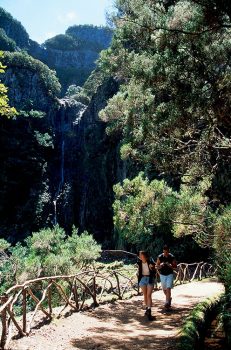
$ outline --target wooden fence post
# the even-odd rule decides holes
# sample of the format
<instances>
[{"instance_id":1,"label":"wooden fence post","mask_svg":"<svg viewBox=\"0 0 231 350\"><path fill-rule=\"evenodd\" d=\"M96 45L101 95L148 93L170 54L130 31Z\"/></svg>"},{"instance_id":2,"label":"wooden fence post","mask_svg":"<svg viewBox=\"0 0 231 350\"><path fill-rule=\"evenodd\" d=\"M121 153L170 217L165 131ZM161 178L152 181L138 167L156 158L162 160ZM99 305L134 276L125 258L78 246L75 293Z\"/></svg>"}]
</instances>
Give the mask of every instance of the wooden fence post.
<instances>
[{"instance_id":1,"label":"wooden fence post","mask_svg":"<svg viewBox=\"0 0 231 350\"><path fill-rule=\"evenodd\" d=\"M1 341L0 343L1 349L5 349L5 347L7 340L8 331L7 314L7 308L4 308L1 313L2 328ZM6 295L4 295L0 297L1 305L2 305L6 303L8 299L8 296Z\"/></svg>"},{"instance_id":2,"label":"wooden fence post","mask_svg":"<svg viewBox=\"0 0 231 350\"><path fill-rule=\"evenodd\" d=\"M121 295L121 291L120 286L119 278L116 272L114 272L114 275L116 279L118 291L118 295L120 300L122 299Z\"/></svg>"},{"instance_id":3,"label":"wooden fence post","mask_svg":"<svg viewBox=\"0 0 231 350\"><path fill-rule=\"evenodd\" d=\"M26 289L23 289L22 294L23 298L22 303L23 319L23 332L26 333L27 327L27 323L26 325L27 319L27 303L26 301L27 293Z\"/></svg>"},{"instance_id":4,"label":"wooden fence post","mask_svg":"<svg viewBox=\"0 0 231 350\"><path fill-rule=\"evenodd\" d=\"M77 310L79 310L79 299L78 295L77 286L76 280L75 279L73 287L73 291L74 299Z\"/></svg>"},{"instance_id":5,"label":"wooden fence post","mask_svg":"<svg viewBox=\"0 0 231 350\"><path fill-rule=\"evenodd\" d=\"M97 301L97 297L96 286L96 276L94 272L93 281L93 294L94 306L98 306L99 305Z\"/></svg>"},{"instance_id":6,"label":"wooden fence post","mask_svg":"<svg viewBox=\"0 0 231 350\"><path fill-rule=\"evenodd\" d=\"M52 285L51 285L48 290L48 308L50 316L52 316L52 293L51 291Z\"/></svg>"}]
</instances>

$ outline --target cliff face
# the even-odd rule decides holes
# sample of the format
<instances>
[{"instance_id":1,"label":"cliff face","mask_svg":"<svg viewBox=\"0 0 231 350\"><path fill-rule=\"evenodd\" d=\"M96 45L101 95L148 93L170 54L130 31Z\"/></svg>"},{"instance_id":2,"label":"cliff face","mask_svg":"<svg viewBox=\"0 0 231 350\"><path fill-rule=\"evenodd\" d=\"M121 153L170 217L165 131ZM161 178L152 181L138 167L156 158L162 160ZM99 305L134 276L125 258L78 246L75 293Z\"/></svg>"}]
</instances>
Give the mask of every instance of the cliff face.
<instances>
[{"instance_id":1,"label":"cliff face","mask_svg":"<svg viewBox=\"0 0 231 350\"><path fill-rule=\"evenodd\" d=\"M51 193L52 187L50 179L50 163L55 155L54 144L54 135L52 124L58 105L57 100L45 86L43 77L36 64L33 69L25 64L20 68L18 61L19 57L15 63L11 63L9 68L1 76L1 80L9 89L10 104L15 106L19 110L19 115L13 119L9 120L2 117L0 120L0 162L1 166L0 181L0 226L1 236L6 237L14 242L28 235L32 230L36 230L40 227L48 224L51 219L50 215L51 201Z\"/></svg>"},{"instance_id":2,"label":"cliff face","mask_svg":"<svg viewBox=\"0 0 231 350\"><path fill-rule=\"evenodd\" d=\"M43 50L36 49L31 51L32 56L36 57L48 65L50 68L55 69L62 85L62 92L64 93L70 85L83 85L93 69L96 67L95 63L99 56L100 51L109 47L112 37L112 29L87 25L79 26L75 26L68 28L65 35L58 35L46 41L41 47Z\"/></svg>"},{"instance_id":3,"label":"cliff face","mask_svg":"<svg viewBox=\"0 0 231 350\"><path fill-rule=\"evenodd\" d=\"M125 170L118 153L118 140L110 140L105 132L106 125L98 118L98 113L105 105L108 99L117 91L118 85L115 81L109 80L101 86L93 97L88 107L72 99L58 99L50 94L49 89L45 89L39 73L25 67L11 66L2 77L9 90L10 103L20 109L24 110L19 116L12 120L0 119L0 134L1 144L0 161L1 165L0 186L0 230L3 237L9 236L14 242L45 226L51 226L57 223L69 231L74 224L82 230L87 229L100 241L110 240L113 225L112 218L113 184L125 177Z\"/></svg>"},{"instance_id":4,"label":"cliff face","mask_svg":"<svg viewBox=\"0 0 231 350\"><path fill-rule=\"evenodd\" d=\"M36 42L30 39L28 34L22 24L11 16L9 13L0 7L0 50L7 50L12 51L25 50L33 57L40 60L52 69L56 70L57 74L62 86L62 96L70 85L82 85L95 67L95 63L99 56L100 51L109 47L113 34L111 29L104 27L99 27L88 25L77 25L68 28L65 34L61 34L47 40L44 44L40 45Z\"/></svg>"},{"instance_id":5,"label":"cliff face","mask_svg":"<svg viewBox=\"0 0 231 350\"><path fill-rule=\"evenodd\" d=\"M105 132L106 124L99 119L98 114L101 109L105 107L107 100L118 90L118 85L114 80L110 79L99 88L97 92L93 97L87 109L83 114L79 124L79 135L80 143L78 160L78 164L76 196L76 207L79 227L93 232L96 238L101 241L106 238L110 240L113 226L112 214L113 190L113 185L125 177L125 171L124 164L120 159L118 149L118 140L113 140L108 137Z\"/></svg>"},{"instance_id":6,"label":"cliff face","mask_svg":"<svg viewBox=\"0 0 231 350\"><path fill-rule=\"evenodd\" d=\"M12 105L19 109L27 109L31 107L36 110L47 111L48 113L55 101L48 95L47 91L44 91L41 80L38 73L35 71L31 71L26 68L13 67L7 69L5 74L2 77L4 84L9 87L8 94Z\"/></svg>"},{"instance_id":7,"label":"cliff face","mask_svg":"<svg viewBox=\"0 0 231 350\"><path fill-rule=\"evenodd\" d=\"M20 22L15 19L6 11L2 8L0 6L0 28L1 28L5 31L6 35L14 41L18 47L25 49L27 49L30 45L29 35L28 34L25 29Z\"/></svg>"},{"instance_id":8,"label":"cliff face","mask_svg":"<svg viewBox=\"0 0 231 350\"><path fill-rule=\"evenodd\" d=\"M59 224L69 232L74 224L82 230L88 229L100 241L110 240L113 226L112 218L113 184L125 177L125 168L119 157L118 148L118 140L110 139L105 132L106 125L98 117L99 112L118 89L118 84L110 79L100 86L87 107L81 103L69 98L58 99L60 85L54 73L47 68L44 64L19 50L20 47L26 47L27 51L57 69L65 87L71 84L79 84L87 78L94 66L100 50L109 46L112 33L104 28L97 28L89 26L75 26L68 29L67 34L41 46L30 40L20 23L9 24L14 20L4 13L7 20L3 22L5 33L13 38L17 46L17 52L5 53L6 72L1 77L2 82L8 87L8 94L11 105L16 107L19 112L18 116L11 120L0 118L0 235L15 243L39 228ZM60 47L62 40L69 42L69 49ZM17 36L17 29L23 32Z\"/></svg>"},{"instance_id":9,"label":"cliff face","mask_svg":"<svg viewBox=\"0 0 231 350\"><path fill-rule=\"evenodd\" d=\"M33 55L38 58L45 63L51 68L56 70L57 74L62 85L62 94L64 94L70 85L83 85L87 78L95 67L95 62L98 57L98 53L93 50L89 49L79 50L74 51L74 50L69 51L67 50L49 49L41 51L37 57L35 53Z\"/></svg>"}]
</instances>

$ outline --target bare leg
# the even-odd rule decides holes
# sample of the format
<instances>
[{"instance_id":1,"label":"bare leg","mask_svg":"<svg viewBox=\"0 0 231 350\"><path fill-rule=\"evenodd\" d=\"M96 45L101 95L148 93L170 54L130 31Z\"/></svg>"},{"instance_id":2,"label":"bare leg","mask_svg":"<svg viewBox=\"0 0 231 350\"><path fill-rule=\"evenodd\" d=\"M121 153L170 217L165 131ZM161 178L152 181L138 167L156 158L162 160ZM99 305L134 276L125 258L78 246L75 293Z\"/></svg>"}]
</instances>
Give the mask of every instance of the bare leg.
<instances>
[{"instance_id":1,"label":"bare leg","mask_svg":"<svg viewBox=\"0 0 231 350\"><path fill-rule=\"evenodd\" d=\"M152 306L152 292L153 288L152 286L148 286L147 289L147 306L150 307Z\"/></svg>"},{"instance_id":2,"label":"bare leg","mask_svg":"<svg viewBox=\"0 0 231 350\"><path fill-rule=\"evenodd\" d=\"M147 304L147 286L142 286L141 289L143 293L144 301L144 305L146 308Z\"/></svg>"},{"instance_id":3,"label":"bare leg","mask_svg":"<svg viewBox=\"0 0 231 350\"><path fill-rule=\"evenodd\" d=\"M166 302L169 303L170 303L171 297L171 290L172 289L168 288L166 290Z\"/></svg>"}]
</instances>

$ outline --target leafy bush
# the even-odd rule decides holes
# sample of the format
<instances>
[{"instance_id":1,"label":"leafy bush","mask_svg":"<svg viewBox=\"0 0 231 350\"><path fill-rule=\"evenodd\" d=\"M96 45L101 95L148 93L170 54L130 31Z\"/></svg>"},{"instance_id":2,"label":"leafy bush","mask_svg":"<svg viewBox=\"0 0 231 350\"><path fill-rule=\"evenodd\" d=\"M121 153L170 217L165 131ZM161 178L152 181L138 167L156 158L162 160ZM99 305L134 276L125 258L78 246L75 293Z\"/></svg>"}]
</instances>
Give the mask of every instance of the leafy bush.
<instances>
[{"instance_id":1,"label":"leafy bush","mask_svg":"<svg viewBox=\"0 0 231 350\"><path fill-rule=\"evenodd\" d=\"M0 276L1 282L1 293L15 283L22 283L27 280L32 278L56 275L76 273L82 267L93 263L99 257L101 250L100 246L96 242L91 235L85 232L79 235L78 230L74 227L71 235L67 236L62 228L56 226L53 228L43 229L29 237L22 243L18 243L13 247L9 247L6 241L0 240L0 251L5 252L5 256L1 263L1 272Z\"/></svg>"},{"instance_id":2,"label":"leafy bush","mask_svg":"<svg viewBox=\"0 0 231 350\"><path fill-rule=\"evenodd\" d=\"M81 92L82 88L83 87L77 86L74 84L72 85L70 85L67 90L65 94L65 96L70 97Z\"/></svg>"},{"instance_id":3,"label":"leafy bush","mask_svg":"<svg viewBox=\"0 0 231 350\"><path fill-rule=\"evenodd\" d=\"M34 132L35 136L36 140L37 140L38 144L44 147L52 147L52 148L54 147L53 143L53 139L52 136L47 133L45 133L43 134L38 131L36 131Z\"/></svg>"},{"instance_id":4,"label":"leafy bush","mask_svg":"<svg viewBox=\"0 0 231 350\"><path fill-rule=\"evenodd\" d=\"M41 119L45 117L46 115L46 113L45 112L31 109L31 110L28 111L22 110L19 111L20 116L24 117L25 118L31 118L29 117L34 118Z\"/></svg>"},{"instance_id":5,"label":"leafy bush","mask_svg":"<svg viewBox=\"0 0 231 350\"><path fill-rule=\"evenodd\" d=\"M156 246L161 246L163 242L173 236L178 237L193 235L196 240L205 245L207 237L213 237L212 233L209 235L210 230L212 229L213 217L207 207L207 197L204 195L208 185L205 185L205 180L201 181L197 188L186 186L183 183L178 192L174 191L164 180L157 180L149 181L145 176L141 173L131 180L125 179L122 185L118 184L114 186L115 200L113 205L114 211L114 221L115 231L122 244L125 241L138 249L155 249ZM130 150L127 146L124 150Z\"/></svg>"}]
</instances>

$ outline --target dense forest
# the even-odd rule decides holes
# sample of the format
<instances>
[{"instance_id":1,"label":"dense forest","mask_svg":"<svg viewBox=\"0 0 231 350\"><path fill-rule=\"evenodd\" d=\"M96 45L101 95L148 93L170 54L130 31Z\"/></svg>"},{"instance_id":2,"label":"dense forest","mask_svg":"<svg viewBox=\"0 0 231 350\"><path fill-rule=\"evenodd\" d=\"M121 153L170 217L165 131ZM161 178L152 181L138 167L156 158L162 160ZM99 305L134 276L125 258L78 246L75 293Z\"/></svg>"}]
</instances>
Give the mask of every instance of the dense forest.
<instances>
[{"instance_id":1,"label":"dense forest","mask_svg":"<svg viewBox=\"0 0 231 350\"><path fill-rule=\"evenodd\" d=\"M4 283L9 287L9 271L14 267L15 281L22 276L22 271L29 277L52 273L59 268L65 272L71 272L68 255L74 260L78 250L85 258L86 251L91 247L90 255L98 256L100 249L96 241L102 243L104 247L125 249L136 252L140 249L147 249L155 258L165 242L169 244L179 260L190 261L205 259L217 266L219 278L224 282L226 290L224 319L230 328L231 282L231 98L230 92L231 84L231 5L229 0L115 0L115 10L111 15L112 29L89 26L72 26L66 32L46 41L42 46L32 42L22 26L2 9L0 15L5 21L0 29L1 66L2 80L0 87L0 131L1 141L0 160L2 168L0 178L0 216L1 238L0 251L8 263L4 267ZM85 65L59 66L58 61L64 58L74 62L81 53ZM79 236L73 225L92 233L93 237L86 232ZM83 52L90 51L95 53L87 63ZM58 262L51 258L58 254L64 257ZM19 38L15 29L20 26ZM50 253L46 258L44 252L48 249ZM21 263L19 256L26 258Z\"/></svg>"},{"instance_id":2,"label":"dense forest","mask_svg":"<svg viewBox=\"0 0 231 350\"><path fill-rule=\"evenodd\" d=\"M122 159L129 163L133 163L142 172L114 187L116 199L113 205L115 232L121 241L125 241L139 248L146 246L153 250L159 243L172 233L176 237L184 237L190 235L200 246L212 248L213 260L219 265L219 272L225 284L230 304L231 220L230 194L231 188L231 162L230 84L231 80L230 61L230 50L231 6L229 1L209 1L205 0L173 1L118 0L114 20L116 30L111 47L102 53L99 64L102 70L120 81L120 90L108 102L107 107L100 112L100 116L107 124L107 133L111 135L120 135L120 151Z\"/></svg>"}]
</instances>

